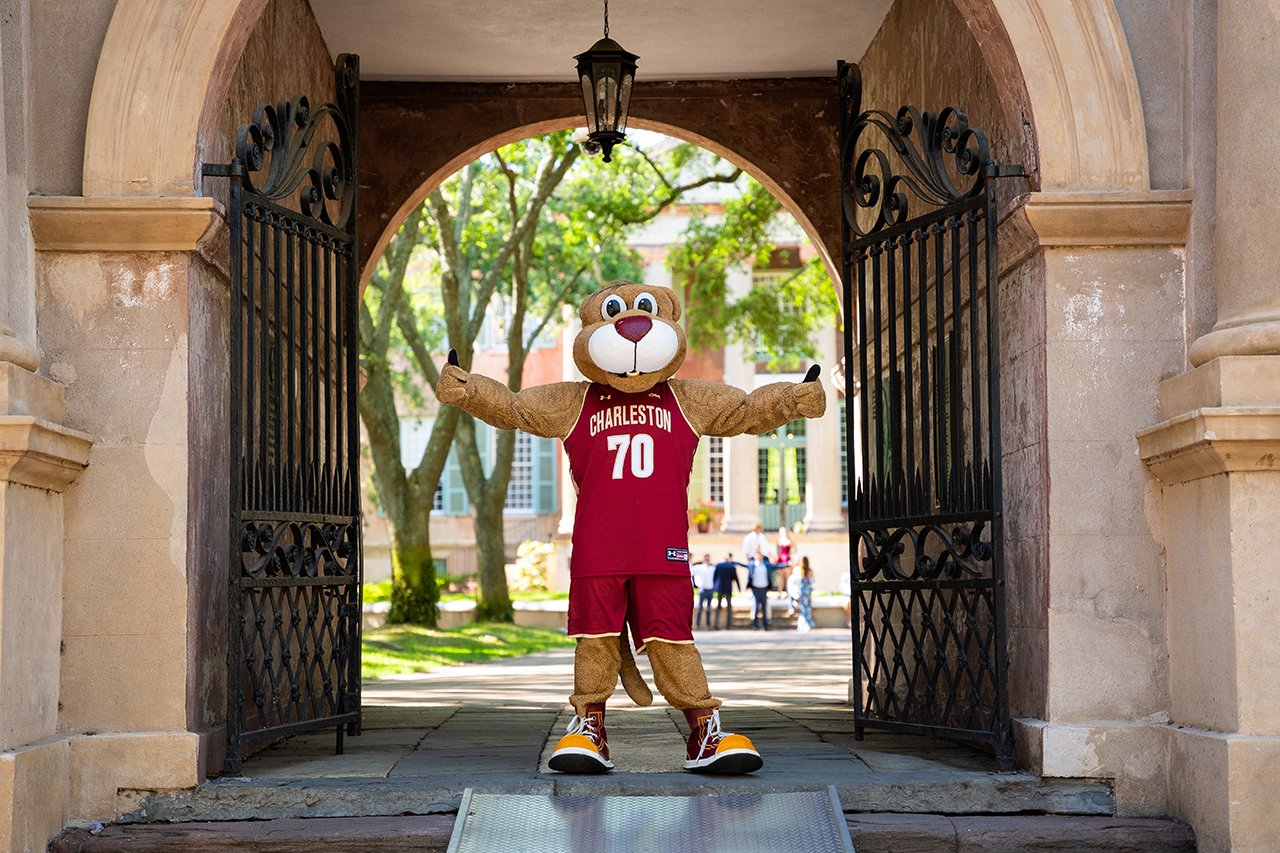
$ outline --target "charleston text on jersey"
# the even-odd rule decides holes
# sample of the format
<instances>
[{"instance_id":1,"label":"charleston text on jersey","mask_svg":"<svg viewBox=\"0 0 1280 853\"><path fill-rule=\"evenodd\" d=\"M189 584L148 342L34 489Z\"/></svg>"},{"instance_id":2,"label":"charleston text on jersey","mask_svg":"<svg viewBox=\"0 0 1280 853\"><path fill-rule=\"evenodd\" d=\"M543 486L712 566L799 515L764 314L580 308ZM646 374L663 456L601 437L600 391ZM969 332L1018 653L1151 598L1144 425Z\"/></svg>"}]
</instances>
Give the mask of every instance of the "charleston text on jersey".
<instances>
[{"instance_id":1,"label":"charleston text on jersey","mask_svg":"<svg viewBox=\"0 0 1280 853\"><path fill-rule=\"evenodd\" d=\"M600 432L618 426L652 426L667 432L671 432L672 415L671 411L657 406L641 404L617 405L591 415L589 423L590 436L594 436Z\"/></svg>"}]
</instances>

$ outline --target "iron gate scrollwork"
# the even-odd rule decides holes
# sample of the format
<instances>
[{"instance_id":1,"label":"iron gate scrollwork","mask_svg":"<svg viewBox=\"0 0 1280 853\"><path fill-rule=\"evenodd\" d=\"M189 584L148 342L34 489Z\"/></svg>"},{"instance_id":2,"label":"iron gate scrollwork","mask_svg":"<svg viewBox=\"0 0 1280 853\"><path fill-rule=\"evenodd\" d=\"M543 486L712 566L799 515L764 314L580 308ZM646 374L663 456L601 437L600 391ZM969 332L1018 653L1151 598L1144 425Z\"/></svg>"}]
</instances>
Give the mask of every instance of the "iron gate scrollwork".
<instances>
[{"instance_id":1,"label":"iron gate scrollwork","mask_svg":"<svg viewBox=\"0 0 1280 853\"><path fill-rule=\"evenodd\" d=\"M305 96L257 108L250 122L240 127L231 164L205 166L204 175L229 177L230 280L230 590L227 770L236 771L249 745L300 731L334 726L341 752L343 731L360 732L361 520L358 465L356 328L359 273L356 252L356 128L359 76L358 56L343 54L336 60L336 101L313 107Z\"/></svg>"},{"instance_id":2,"label":"iron gate scrollwork","mask_svg":"<svg viewBox=\"0 0 1280 853\"><path fill-rule=\"evenodd\" d=\"M997 312L997 220L995 178L1022 174L1020 167L998 167L991 158L986 135L969 125L964 109L951 106L934 115L905 105L895 114L861 108L861 74L856 64L838 64L845 352L856 357L856 369L846 369L846 400L858 395L859 405L847 407L847 435L860 434L860 445L849 455L851 494L849 511L855 655L856 735L868 726L976 740L992 746L1002 767L1011 765L1012 745L1006 694L1007 659L1003 599L1001 468Z\"/></svg>"}]
</instances>

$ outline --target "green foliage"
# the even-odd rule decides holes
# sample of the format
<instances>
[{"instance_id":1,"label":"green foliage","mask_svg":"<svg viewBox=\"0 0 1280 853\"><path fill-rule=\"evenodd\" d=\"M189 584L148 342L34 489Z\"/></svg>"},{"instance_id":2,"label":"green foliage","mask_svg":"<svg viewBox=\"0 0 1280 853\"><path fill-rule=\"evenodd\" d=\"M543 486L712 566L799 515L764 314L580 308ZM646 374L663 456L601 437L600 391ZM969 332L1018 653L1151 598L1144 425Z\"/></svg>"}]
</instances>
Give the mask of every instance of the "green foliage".
<instances>
[{"instance_id":1,"label":"green foliage","mask_svg":"<svg viewBox=\"0 0 1280 853\"><path fill-rule=\"evenodd\" d=\"M835 288L819 258L814 258L779 280L756 283L738 299L729 292L727 280L729 269L752 263L758 268L766 265L777 250L771 234L784 212L779 201L757 182L746 177L746 189L741 196L726 201L718 217L704 210L696 212L682 239L667 258L676 281L683 279L690 290L687 329L691 350L718 349L733 339L758 349L773 369L792 366L798 359L816 355L811 340L813 331L839 317Z\"/></svg>"},{"instance_id":2,"label":"green foliage","mask_svg":"<svg viewBox=\"0 0 1280 853\"><path fill-rule=\"evenodd\" d=\"M438 667L467 662L480 662L529 654L550 649L573 646L574 641L558 631L518 626L504 623L474 623L458 629L444 630L407 625L364 631L362 649L362 676L366 681L391 675L427 672Z\"/></svg>"}]
</instances>

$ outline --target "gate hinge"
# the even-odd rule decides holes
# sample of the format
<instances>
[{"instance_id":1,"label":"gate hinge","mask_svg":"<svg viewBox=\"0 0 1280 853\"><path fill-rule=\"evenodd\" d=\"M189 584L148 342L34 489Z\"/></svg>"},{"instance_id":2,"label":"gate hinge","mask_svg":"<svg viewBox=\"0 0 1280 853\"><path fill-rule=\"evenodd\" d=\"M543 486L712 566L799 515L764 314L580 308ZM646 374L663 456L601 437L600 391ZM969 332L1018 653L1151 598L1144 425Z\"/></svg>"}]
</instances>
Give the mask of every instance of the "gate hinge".
<instances>
[{"instance_id":1,"label":"gate hinge","mask_svg":"<svg viewBox=\"0 0 1280 853\"><path fill-rule=\"evenodd\" d=\"M207 163L202 166L202 175L206 177L226 177L241 176L245 173L243 167L238 160L234 160L230 163L226 164L211 164Z\"/></svg>"},{"instance_id":2,"label":"gate hinge","mask_svg":"<svg viewBox=\"0 0 1280 853\"><path fill-rule=\"evenodd\" d=\"M993 178L1027 177L1024 168L1021 164L1007 165L989 164L987 168L987 176Z\"/></svg>"}]
</instances>

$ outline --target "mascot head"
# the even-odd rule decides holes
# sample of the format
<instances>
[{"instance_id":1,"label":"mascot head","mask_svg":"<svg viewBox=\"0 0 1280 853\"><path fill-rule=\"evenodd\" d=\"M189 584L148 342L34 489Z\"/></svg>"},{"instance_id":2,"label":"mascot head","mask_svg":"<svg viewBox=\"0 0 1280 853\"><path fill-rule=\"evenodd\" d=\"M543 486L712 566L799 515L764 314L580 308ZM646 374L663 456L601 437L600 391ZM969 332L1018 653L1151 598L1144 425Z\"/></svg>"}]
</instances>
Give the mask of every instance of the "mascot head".
<instances>
[{"instance_id":1,"label":"mascot head","mask_svg":"<svg viewBox=\"0 0 1280 853\"><path fill-rule=\"evenodd\" d=\"M686 335L679 324L680 308L673 291L666 287L619 282L604 287L590 295L580 307L581 330L574 344L575 363L583 375L590 380L608 385L624 393L641 393L674 375L686 355Z\"/></svg>"}]
</instances>

